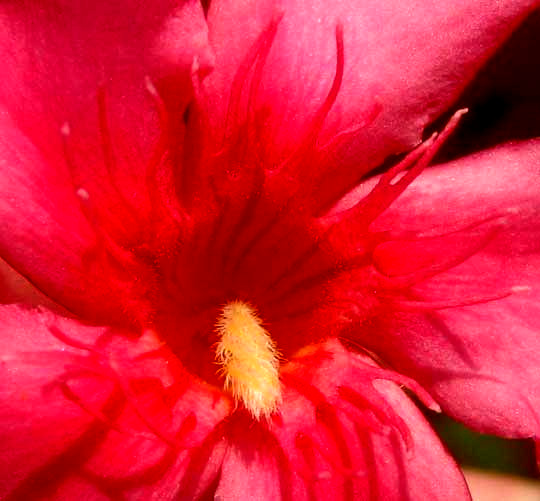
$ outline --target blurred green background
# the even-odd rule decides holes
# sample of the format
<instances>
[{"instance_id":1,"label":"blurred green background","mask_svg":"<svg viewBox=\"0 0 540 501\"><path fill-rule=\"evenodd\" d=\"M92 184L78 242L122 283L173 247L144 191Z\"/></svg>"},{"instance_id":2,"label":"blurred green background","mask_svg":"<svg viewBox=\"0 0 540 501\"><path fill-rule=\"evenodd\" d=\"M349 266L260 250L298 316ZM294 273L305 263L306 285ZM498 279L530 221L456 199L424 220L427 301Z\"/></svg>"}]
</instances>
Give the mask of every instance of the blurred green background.
<instances>
[{"instance_id":1,"label":"blurred green background","mask_svg":"<svg viewBox=\"0 0 540 501\"><path fill-rule=\"evenodd\" d=\"M464 426L443 415L439 415L429 412L428 418L445 444L456 459L462 466L472 467L534 478L538 478L533 440L508 440L473 432Z\"/></svg>"}]
</instances>

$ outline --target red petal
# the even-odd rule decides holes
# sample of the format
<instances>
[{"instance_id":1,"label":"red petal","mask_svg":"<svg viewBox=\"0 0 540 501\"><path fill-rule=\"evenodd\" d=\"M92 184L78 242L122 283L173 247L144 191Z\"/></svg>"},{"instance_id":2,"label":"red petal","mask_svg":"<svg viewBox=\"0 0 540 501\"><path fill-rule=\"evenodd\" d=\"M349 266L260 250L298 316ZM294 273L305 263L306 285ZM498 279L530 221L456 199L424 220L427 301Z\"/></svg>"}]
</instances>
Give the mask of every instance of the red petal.
<instances>
[{"instance_id":1,"label":"red petal","mask_svg":"<svg viewBox=\"0 0 540 501\"><path fill-rule=\"evenodd\" d=\"M468 491L460 472L418 410L395 384L384 379L404 381L397 374L379 369L365 357L348 353L337 341L331 340L319 346L313 346L283 368L284 400L280 412L270 423L258 423L239 412L226 421L216 435L222 438L215 447L223 447L223 438L227 444L215 497L231 500L252 499L287 499L291 500L328 499L328 492L335 499L457 499L468 499ZM185 492L186 499L191 497Z\"/></svg>"},{"instance_id":2,"label":"red petal","mask_svg":"<svg viewBox=\"0 0 540 501\"><path fill-rule=\"evenodd\" d=\"M132 281L132 277L142 273L148 275L142 267L138 267L128 281L103 251L104 247L78 208L77 200L72 188L65 178L51 174L51 167L45 163L36 148L11 123L1 128L0 155L4 161L0 186L0 212L3 225L0 234L0 253L9 264L55 301L89 319L98 316L117 316L118 310L132 313L121 322L130 323L144 317L148 309L142 297L150 284ZM9 117L1 114L0 123ZM138 316L137 310L143 313ZM26 170L31 167L31 173Z\"/></svg>"},{"instance_id":3,"label":"red petal","mask_svg":"<svg viewBox=\"0 0 540 501\"><path fill-rule=\"evenodd\" d=\"M419 142L423 128L451 104L480 67L517 25L539 2L530 0L498 2L496 9L491 2L463 0L450 3L409 2L406 7L400 2L358 1L275 2L219 0L212 2L208 16L211 42L216 51L216 69L205 82L206 100L216 137L220 138L230 123L231 113L247 107L251 114L259 113L258 123L262 131L257 152L271 164L280 164L288 152L297 148L313 130L313 121L330 91L336 72L336 53L336 26L343 25L344 71L337 99L327 117L318 142L320 148L343 133L346 139L339 150L339 168L334 167L325 180L326 190L347 189L367 170L380 162L389 154L404 150ZM309 161L303 181L317 174L316 161ZM243 84L243 105L235 109L235 94ZM254 58L250 68L243 68L249 54ZM271 23L279 23L272 42ZM265 55L265 43L272 43L269 55ZM256 39L269 30L267 40ZM353 134L346 134L356 127L361 129ZM256 55L254 45L262 44ZM329 168L327 159L320 168ZM243 122L236 117L238 129Z\"/></svg>"},{"instance_id":4,"label":"red petal","mask_svg":"<svg viewBox=\"0 0 540 501\"><path fill-rule=\"evenodd\" d=\"M151 240L145 232L160 237L163 233L149 220L157 195L149 189L147 176L154 167L158 137L164 125L158 117L159 100L148 85L147 77L158 87L171 112L181 113L192 93L191 82L192 63L196 59L201 72L210 63L206 35L206 26L200 4L194 0L180 3L167 0L147 4L129 0L111 2L99 0L95 2L16 2L0 6L0 53L5 69L0 88L0 103L1 207L0 216L5 226L0 236L0 253L13 266L56 299L74 308L83 296L89 296L77 312L88 315L87 309L103 310L105 296L118 305L99 285L104 276L118 276L107 264L107 258L96 259L96 241L111 240L133 249ZM83 256L96 266L85 266ZM136 311L140 305L121 309ZM92 225L98 220L101 233ZM174 82L174 97L169 91Z\"/></svg>"},{"instance_id":5,"label":"red petal","mask_svg":"<svg viewBox=\"0 0 540 501\"><path fill-rule=\"evenodd\" d=\"M540 319L539 287L540 283L540 219L539 186L540 140L503 147L430 169L414 182L400 200L380 218L376 225L378 229L391 227L397 230L431 228L452 230L461 224L498 217L499 227L489 242L464 262L416 286L412 297L416 305L437 305L428 314L400 312L399 300L394 305L390 302L380 317L358 331L364 345L376 351L394 366L419 381L434 394L445 410L476 429L512 437L538 436L540 432L540 371L538 326ZM437 311L437 307L466 305L470 298L477 298L480 304ZM509 296L501 300L488 301L499 294ZM399 249L399 240L392 243Z\"/></svg>"},{"instance_id":6,"label":"red petal","mask_svg":"<svg viewBox=\"0 0 540 501\"><path fill-rule=\"evenodd\" d=\"M15 306L2 306L0 310L3 342L0 395L0 472L0 498L5 499L33 499L45 495L50 499L69 499L76 487L83 498L100 499L103 495L147 499L152 495L164 500L172 499L185 472L191 448L199 446L214 427L230 411L219 393L188 375L178 364L174 356L149 332L138 338L104 328L86 327L72 320L63 319L48 312L25 311Z\"/></svg>"}]
</instances>

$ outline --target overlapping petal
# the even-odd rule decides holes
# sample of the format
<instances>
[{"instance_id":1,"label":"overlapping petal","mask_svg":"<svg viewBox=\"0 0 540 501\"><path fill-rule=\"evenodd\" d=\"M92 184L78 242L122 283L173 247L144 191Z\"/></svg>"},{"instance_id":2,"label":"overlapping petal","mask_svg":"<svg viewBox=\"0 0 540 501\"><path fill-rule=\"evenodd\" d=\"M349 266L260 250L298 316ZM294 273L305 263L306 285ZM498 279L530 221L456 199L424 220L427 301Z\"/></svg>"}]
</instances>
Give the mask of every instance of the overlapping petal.
<instances>
[{"instance_id":1,"label":"overlapping petal","mask_svg":"<svg viewBox=\"0 0 540 501\"><path fill-rule=\"evenodd\" d=\"M8 475L2 475L0 489L1 499L29 499L45 495L50 499L72 499L75 492L86 499L128 495L133 499L173 499L179 482L185 472L189 450L200 443L229 410L227 401L216 391L197 381L182 368L164 345L150 332L138 337L101 327L88 327L72 320L63 319L47 311L25 310L18 306L3 306L0 310L3 346L1 361L0 405L1 441L0 466Z\"/></svg>"},{"instance_id":2,"label":"overlapping petal","mask_svg":"<svg viewBox=\"0 0 540 501\"><path fill-rule=\"evenodd\" d=\"M218 476L216 496L227 500L254 499L327 499L329 492L335 499L469 499L467 488L459 471L420 413L395 383L407 385L429 403L429 397L411 381L377 367L366 357L349 353L334 339L317 346L310 346L283 368L284 400L278 415L269 423L255 423L245 414L237 413L218 427L201 452L195 452L191 463L200 465L202 455L208 458L219 456L223 464L214 466L213 474ZM191 467L192 477L188 475L181 491L184 500L196 498L199 477L209 472ZM435 467L438 473L436 477L431 474Z\"/></svg>"},{"instance_id":3,"label":"overlapping petal","mask_svg":"<svg viewBox=\"0 0 540 501\"><path fill-rule=\"evenodd\" d=\"M468 2L379 6L372 2L211 2L209 17L212 44L217 54L216 72L203 80L212 64L201 7L196 1L122 2L10 2L0 7L0 53L10 68L0 86L0 257L50 297L94 326L44 310L2 305L0 336L4 338L0 380L1 468L14 474L1 479L0 496L12 500L41 496L53 498L192 499L210 493L222 498L323 499L328 492L342 499L468 499L468 491L459 470L400 386L406 386L435 409L426 387L449 413L480 430L521 437L539 435L540 372L534 358L540 309L534 290L540 280L537 171L540 143L514 146L428 170L370 229L366 226L334 245L350 228L325 227L324 210L382 159L417 143L424 127L454 100L484 61L535 5L537 1ZM289 361L282 364L283 404L269 422L257 422L240 409L234 413L226 395L188 372L185 367L215 383L211 326L218 301L244 295L258 298ZM381 369L369 357L347 351L335 339L293 355L317 329L316 340L341 333L393 368ZM21 300L17 291L1 300ZM183 117L189 98L196 102ZM185 213L174 212L184 202Z\"/></svg>"},{"instance_id":4,"label":"overlapping petal","mask_svg":"<svg viewBox=\"0 0 540 501\"><path fill-rule=\"evenodd\" d=\"M540 141L509 145L430 169L414 182L402 197L375 223L378 229L392 227L394 231L432 229L432 234L455 231L444 238L453 240L453 245L422 245L422 241L388 242L378 268L398 279L449 257L459 249L476 248L472 256L467 251L460 260L434 276L429 274L412 288L409 295L383 309L382 314L358 330L363 345L375 350L392 365L419 381L433 393L446 411L478 430L514 437L538 436L540 430L539 401L540 397L537 330L540 313L538 290L540 282L540 218L539 187ZM461 228L482 221L472 231L454 232Z\"/></svg>"}]
</instances>

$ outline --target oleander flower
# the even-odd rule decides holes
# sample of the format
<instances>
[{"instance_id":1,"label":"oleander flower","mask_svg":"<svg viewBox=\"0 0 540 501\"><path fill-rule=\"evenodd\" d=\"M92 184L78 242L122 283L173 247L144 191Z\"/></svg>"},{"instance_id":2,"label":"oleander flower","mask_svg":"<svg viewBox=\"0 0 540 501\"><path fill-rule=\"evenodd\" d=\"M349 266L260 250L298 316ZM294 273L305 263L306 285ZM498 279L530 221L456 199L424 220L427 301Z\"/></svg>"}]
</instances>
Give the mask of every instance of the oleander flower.
<instances>
[{"instance_id":1,"label":"oleander flower","mask_svg":"<svg viewBox=\"0 0 540 501\"><path fill-rule=\"evenodd\" d=\"M486 60L539 2L522 0L437 2L212 0L206 16L196 0L40 2L29 0L0 5L0 48L4 69L0 90L0 254L5 263L1 307L0 499L223 499L469 499L465 480L416 405L446 412L475 429L508 437L538 437L540 382L537 285L540 280L539 178L540 141L514 143L443 165L427 167L464 112L457 110L440 132L422 140L423 129L449 108ZM378 175L370 174L386 160L393 165Z\"/></svg>"}]
</instances>

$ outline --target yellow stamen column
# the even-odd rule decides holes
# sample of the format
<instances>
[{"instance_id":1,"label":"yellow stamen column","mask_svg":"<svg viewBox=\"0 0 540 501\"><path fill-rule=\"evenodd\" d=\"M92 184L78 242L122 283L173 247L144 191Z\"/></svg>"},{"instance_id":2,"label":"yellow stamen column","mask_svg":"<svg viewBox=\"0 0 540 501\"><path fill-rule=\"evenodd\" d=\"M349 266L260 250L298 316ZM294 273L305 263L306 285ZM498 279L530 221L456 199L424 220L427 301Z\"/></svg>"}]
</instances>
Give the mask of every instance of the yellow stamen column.
<instances>
[{"instance_id":1,"label":"yellow stamen column","mask_svg":"<svg viewBox=\"0 0 540 501\"><path fill-rule=\"evenodd\" d=\"M225 378L224 385L226 390L230 391L237 404L242 403L255 419L268 418L276 411L281 399L281 391L279 377L279 355L275 344L269 334L262 326L262 322L254 309L249 305L240 301L234 301L225 305L216 325L216 329L220 337L216 350L216 359L221 366L221 372Z\"/></svg>"}]
</instances>

